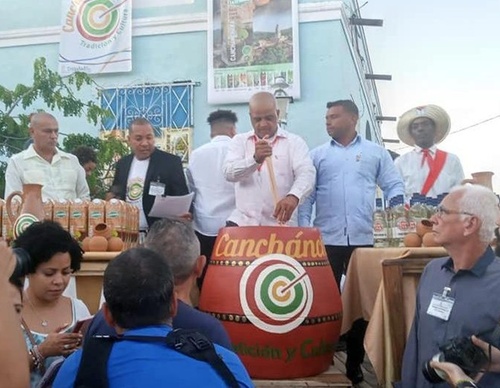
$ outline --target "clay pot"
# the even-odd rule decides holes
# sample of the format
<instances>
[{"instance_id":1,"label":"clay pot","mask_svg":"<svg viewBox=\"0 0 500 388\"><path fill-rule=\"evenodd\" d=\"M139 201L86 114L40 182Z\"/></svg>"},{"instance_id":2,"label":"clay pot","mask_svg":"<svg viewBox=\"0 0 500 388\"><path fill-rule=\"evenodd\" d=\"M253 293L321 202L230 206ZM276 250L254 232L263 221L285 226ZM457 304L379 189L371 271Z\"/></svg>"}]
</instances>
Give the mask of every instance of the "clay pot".
<instances>
[{"instance_id":1,"label":"clay pot","mask_svg":"<svg viewBox=\"0 0 500 388\"><path fill-rule=\"evenodd\" d=\"M472 173L472 179L463 179L462 184L468 183L481 185L486 187L492 190L492 177L494 173L490 171L484 171L480 172Z\"/></svg>"},{"instance_id":2,"label":"clay pot","mask_svg":"<svg viewBox=\"0 0 500 388\"><path fill-rule=\"evenodd\" d=\"M124 244L123 240L119 237L110 237L112 238L108 239L108 251L117 252L122 251Z\"/></svg>"},{"instance_id":3,"label":"clay pot","mask_svg":"<svg viewBox=\"0 0 500 388\"><path fill-rule=\"evenodd\" d=\"M7 214L13 226L13 236L15 240L28 226L37 221L41 221L45 218L45 214L42 199L42 184L23 184L23 192L16 191L12 192L6 199L6 205ZM17 214L12 210L16 207L12 203L12 199L17 196L20 196L21 202L20 210Z\"/></svg>"},{"instance_id":4,"label":"clay pot","mask_svg":"<svg viewBox=\"0 0 500 388\"><path fill-rule=\"evenodd\" d=\"M408 233L404 238L404 245L407 247L420 247L422 243L422 238L416 233Z\"/></svg>"},{"instance_id":5,"label":"clay pot","mask_svg":"<svg viewBox=\"0 0 500 388\"><path fill-rule=\"evenodd\" d=\"M84 252L85 252L89 251L89 247L90 237L86 237L82 240L81 245L81 246Z\"/></svg>"},{"instance_id":6,"label":"clay pot","mask_svg":"<svg viewBox=\"0 0 500 388\"><path fill-rule=\"evenodd\" d=\"M96 236L101 236L105 238L106 240L112 237L112 231L110 227L107 224L103 223L99 223L94 226L94 231L93 235Z\"/></svg>"},{"instance_id":7,"label":"clay pot","mask_svg":"<svg viewBox=\"0 0 500 388\"><path fill-rule=\"evenodd\" d=\"M108 246L108 242L106 238L102 236L94 236L90 238L89 243L89 251L94 252L103 252L107 251Z\"/></svg>"},{"instance_id":8,"label":"clay pot","mask_svg":"<svg viewBox=\"0 0 500 388\"><path fill-rule=\"evenodd\" d=\"M441 245L435 242L434 234L431 232L424 234L422 241L424 247L437 247Z\"/></svg>"},{"instance_id":9,"label":"clay pot","mask_svg":"<svg viewBox=\"0 0 500 388\"><path fill-rule=\"evenodd\" d=\"M419 221L416 226L416 234L417 234L421 237L422 237L427 233L432 232L433 223L429 220L425 219L423 219Z\"/></svg>"}]
</instances>

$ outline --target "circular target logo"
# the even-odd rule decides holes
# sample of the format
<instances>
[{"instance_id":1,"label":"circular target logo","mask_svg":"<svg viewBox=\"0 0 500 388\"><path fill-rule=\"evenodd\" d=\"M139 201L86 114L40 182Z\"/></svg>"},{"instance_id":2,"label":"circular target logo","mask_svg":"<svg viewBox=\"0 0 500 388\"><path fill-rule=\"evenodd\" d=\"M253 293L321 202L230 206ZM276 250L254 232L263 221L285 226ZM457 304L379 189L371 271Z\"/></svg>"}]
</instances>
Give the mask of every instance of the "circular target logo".
<instances>
[{"instance_id":1,"label":"circular target logo","mask_svg":"<svg viewBox=\"0 0 500 388\"><path fill-rule=\"evenodd\" d=\"M14 238L16 238L21 234L32 224L39 221L38 218L31 214L27 213L22 213L17 219L14 224L13 229Z\"/></svg>"},{"instance_id":2,"label":"circular target logo","mask_svg":"<svg viewBox=\"0 0 500 388\"><path fill-rule=\"evenodd\" d=\"M111 37L119 27L120 15L116 5L110 0L87 0L82 4L76 17L76 25L79 32L83 37L91 41L102 41Z\"/></svg>"},{"instance_id":3,"label":"circular target logo","mask_svg":"<svg viewBox=\"0 0 500 388\"><path fill-rule=\"evenodd\" d=\"M140 199L143 193L143 186L142 181L140 182L135 182L130 185L128 191L127 195L130 201L136 201Z\"/></svg>"},{"instance_id":4,"label":"circular target logo","mask_svg":"<svg viewBox=\"0 0 500 388\"><path fill-rule=\"evenodd\" d=\"M311 308L313 300L313 290L309 276L299 262L288 256L280 254L272 254L260 258L252 262L245 270L240 281L240 300L244 313L250 322L262 330L273 333L286 333L298 327L307 316Z\"/></svg>"}]
</instances>

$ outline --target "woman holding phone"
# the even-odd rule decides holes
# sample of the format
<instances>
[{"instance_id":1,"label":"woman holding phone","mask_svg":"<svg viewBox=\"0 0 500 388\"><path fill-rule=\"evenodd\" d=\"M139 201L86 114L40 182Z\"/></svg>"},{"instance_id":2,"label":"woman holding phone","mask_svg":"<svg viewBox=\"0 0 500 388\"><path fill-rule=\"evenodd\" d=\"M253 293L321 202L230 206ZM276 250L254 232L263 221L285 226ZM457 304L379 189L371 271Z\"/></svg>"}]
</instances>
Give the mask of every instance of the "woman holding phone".
<instances>
[{"instance_id":1,"label":"woman holding phone","mask_svg":"<svg viewBox=\"0 0 500 388\"><path fill-rule=\"evenodd\" d=\"M31 224L14 242L14 247L26 249L30 257L27 268L29 284L24 293L23 301L22 324L23 332L27 346L31 373L31 387L36 386L46 370L58 357L67 356L74 352L81 344L82 335L78 332L74 333L73 329L77 321L90 316L88 309L80 299L64 297L63 293L68 285L72 273L80 269L80 264L83 253L77 241L56 222L48 221Z\"/></svg>"}]
</instances>

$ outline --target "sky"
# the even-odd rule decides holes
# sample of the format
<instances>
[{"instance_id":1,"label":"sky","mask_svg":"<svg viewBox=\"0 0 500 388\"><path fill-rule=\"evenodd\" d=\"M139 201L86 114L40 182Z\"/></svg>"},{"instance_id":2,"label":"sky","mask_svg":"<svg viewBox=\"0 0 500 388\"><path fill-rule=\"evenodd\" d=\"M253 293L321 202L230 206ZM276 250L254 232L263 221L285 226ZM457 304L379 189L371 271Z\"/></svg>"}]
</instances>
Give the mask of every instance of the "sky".
<instances>
[{"instance_id":1,"label":"sky","mask_svg":"<svg viewBox=\"0 0 500 388\"><path fill-rule=\"evenodd\" d=\"M358 0L362 17L384 19L384 27L364 27L369 47L373 73L392 75L392 81L376 81L383 114L387 116L400 116L406 111L414 107L427 104L435 104L444 108L451 117L451 133L438 147L459 156L466 176L478 171L494 171L493 186L495 192L500 193L500 0L370 0L363 6L364 0ZM382 138L397 139L396 122L382 122ZM400 143L385 146L402 154L412 149Z\"/></svg>"}]
</instances>

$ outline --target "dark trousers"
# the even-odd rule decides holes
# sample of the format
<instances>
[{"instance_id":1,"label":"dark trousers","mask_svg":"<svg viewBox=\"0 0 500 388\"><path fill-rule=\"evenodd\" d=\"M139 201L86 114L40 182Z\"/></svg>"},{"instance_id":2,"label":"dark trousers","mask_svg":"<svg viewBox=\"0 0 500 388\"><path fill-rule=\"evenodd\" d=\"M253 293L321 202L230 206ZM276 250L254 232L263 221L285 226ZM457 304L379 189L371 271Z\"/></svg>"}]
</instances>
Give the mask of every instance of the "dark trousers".
<instances>
[{"instance_id":1,"label":"dark trousers","mask_svg":"<svg viewBox=\"0 0 500 388\"><path fill-rule=\"evenodd\" d=\"M347 355L346 364L346 369L351 369L361 365L364 359L365 353L363 342L368 322L362 319L359 319L353 323L351 328L343 337L346 342L346 351ZM337 285L340 291L340 285L342 274L347 272L347 270L352 252L359 247L372 247L371 245L355 246L337 246L327 245L325 246L327 254Z\"/></svg>"},{"instance_id":2,"label":"dark trousers","mask_svg":"<svg viewBox=\"0 0 500 388\"><path fill-rule=\"evenodd\" d=\"M341 246L325 245L326 250L329 262L334 273L335 279L340 292L340 285L342 274L347 273L348 264L352 253L356 248L361 247L372 247L372 245L352 246Z\"/></svg>"},{"instance_id":3,"label":"dark trousers","mask_svg":"<svg viewBox=\"0 0 500 388\"><path fill-rule=\"evenodd\" d=\"M198 287L201 289L206 272L210 260L217 236L207 236L197 232L195 232L198 238L200 243L200 247L201 255L204 255L206 258L206 263L203 270L201 276L197 280Z\"/></svg>"}]
</instances>

